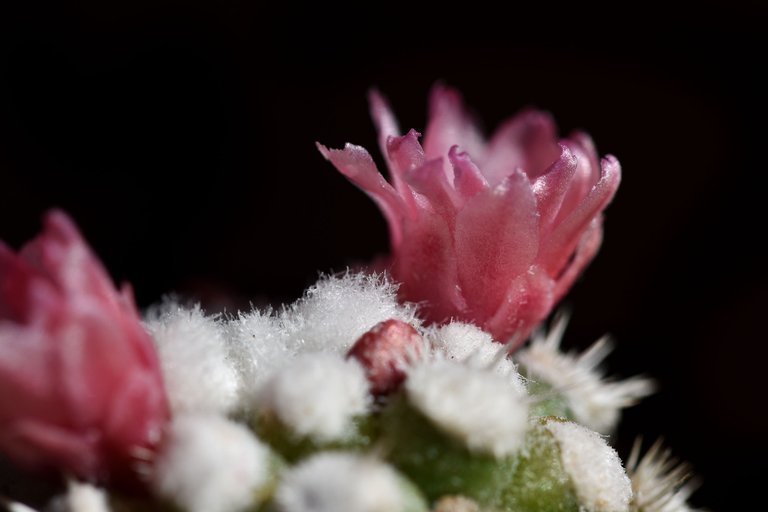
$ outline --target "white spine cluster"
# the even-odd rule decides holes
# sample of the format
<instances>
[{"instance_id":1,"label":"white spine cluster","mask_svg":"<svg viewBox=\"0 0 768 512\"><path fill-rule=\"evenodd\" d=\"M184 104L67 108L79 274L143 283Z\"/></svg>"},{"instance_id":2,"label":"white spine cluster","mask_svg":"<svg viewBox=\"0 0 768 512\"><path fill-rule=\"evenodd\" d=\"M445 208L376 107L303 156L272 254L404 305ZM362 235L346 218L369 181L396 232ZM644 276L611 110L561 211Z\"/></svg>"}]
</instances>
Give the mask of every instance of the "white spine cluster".
<instances>
[{"instance_id":1,"label":"white spine cluster","mask_svg":"<svg viewBox=\"0 0 768 512\"><path fill-rule=\"evenodd\" d=\"M567 323L567 317L561 316L547 335L539 334L535 336L529 346L517 353L515 358L525 369L529 378L541 381L551 386L564 397L576 420L588 427L602 433L609 433L614 430L620 417L621 409L633 405L640 399L652 393L654 389L653 382L647 378L636 377L620 381L605 380L600 367L601 363L610 352L611 348L607 338L600 339L581 355L560 352L559 346Z\"/></svg>"},{"instance_id":2,"label":"white spine cluster","mask_svg":"<svg viewBox=\"0 0 768 512\"><path fill-rule=\"evenodd\" d=\"M573 483L581 505L587 510L594 512L628 512L632 493L631 483L624 470L619 457L615 450L610 447L600 435L578 424L556 420L546 422L546 427L553 436L559 445L563 467Z\"/></svg>"},{"instance_id":3,"label":"white spine cluster","mask_svg":"<svg viewBox=\"0 0 768 512\"><path fill-rule=\"evenodd\" d=\"M175 413L194 412L208 412L227 413L237 405L239 378L230 360L221 324L211 317L206 317L198 306L188 309L170 302L150 314L146 324L155 342L162 369L166 389L171 407Z\"/></svg>"},{"instance_id":4,"label":"white spine cluster","mask_svg":"<svg viewBox=\"0 0 768 512\"><path fill-rule=\"evenodd\" d=\"M471 450L488 453L501 457L512 454L522 445L528 426L528 408L527 397L510 387L507 378L491 371L475 368L451 361L438 359L417 365L410 371L405 385L409 401L443 430L463 441Z\"/></svg>"},{"instance_id":5,"label":"white spine cluster","mask_svg":"<svg viewBox=\"0 0 768 512\"><path fill-rule=\"evenodd\" d=\"M277 510L281 512L404 512L406 501L403 489L394 470L389 466L372 458L354 454L335 452L324 452L307 459L286 474L276 492L274 501Z\"/></svg>"},{"instance_id":6,"label":"white spine cluster","mask_svg":"<svg viewBox=\"0 0 768 512\"><path fill-rule=\"evenodd\" d=\"M681 463L672 457L670 450L663 450L660 442L656 442L644 456L640 456L641 443L637 440L627 461L627 469L634 493L633 502L633 509L642 512L696 512L687 503L689 496L695 489L695 484L687 483L690 469L687 464Z\"/></svg>"},{"instance_id":7,"label":"white spine cluster","mask_svg":"<svg viewBox=\"0 0 768 512\"><path fill-rule=\"evenodd\" d=\"M257 491L267 483L269 478L269 451L245 426L215 415L179 415L172 421L164 448L157 461L153 482L158 493L175 502L189 512L238 512L254 504Z\"/></svg>"},{"instance_id":8,"label":"white spine cluster","mask_svg":"<svg viewBox=\"0 0 768 512\"><path fill-rule=\"evenodd\" d=\"M300 355L273 375L261 391L259 403L261 411L273 414L287 427L300 436L309 436L320 441L330 441L344 438L349 431L353 417L366 413L369 402L368 385L364 370L357 361L332 353L315 353Z\"/></svg>"}]
</instances>

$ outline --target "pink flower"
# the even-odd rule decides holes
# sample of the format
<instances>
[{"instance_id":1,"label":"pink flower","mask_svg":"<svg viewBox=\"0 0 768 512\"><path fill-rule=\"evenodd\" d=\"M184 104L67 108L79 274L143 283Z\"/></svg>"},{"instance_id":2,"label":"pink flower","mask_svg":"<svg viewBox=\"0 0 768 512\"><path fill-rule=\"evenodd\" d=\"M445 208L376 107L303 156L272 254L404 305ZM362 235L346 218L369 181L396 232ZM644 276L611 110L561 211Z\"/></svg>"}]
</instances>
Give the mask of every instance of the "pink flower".
<instances>
[{"instance_id":1,"label":"pink flower","mask_svg":"<svg viewBox=\"0 0 768 512\"><path fill-rule=\"evenodd\" d=\"M458 92L439 85L432 92L429 122L422 146L415 130L400 136L395 119L383 98L374 91L371 95L371 109L392 182L384 180L366 149L348 143L343 150L330 150L318 144L320 151L337 169L374 199L388 220L392 251L390 273L400 284L401 299L422 303L425 318L438 324L453 318L475 323L503 342L513 338L521 344L568 290L599 249L602 235L602 212L614 196L620 180L620 163L611 155L600 161L590 138L581 132L558 142L554 124L548 113L526 110L503 124L488 142L483 139L463 106Z\"/></svg>"},{"instance_id":2,"label":"pink flower","mask_svg":"<svg viewBox=\"0 0 768 512\"><path fill-rule=\"evenodd\" d=\"M170 414L152 341L142 326L129 287L118 294L105 270L82 238L73 222L63 212L53 211L46 216L44 232L16 255L0 242L0 449L20 463L32 467L51 467L91 479L102 479L132 470L151 455Z\"/></svg>"}]
</instances>

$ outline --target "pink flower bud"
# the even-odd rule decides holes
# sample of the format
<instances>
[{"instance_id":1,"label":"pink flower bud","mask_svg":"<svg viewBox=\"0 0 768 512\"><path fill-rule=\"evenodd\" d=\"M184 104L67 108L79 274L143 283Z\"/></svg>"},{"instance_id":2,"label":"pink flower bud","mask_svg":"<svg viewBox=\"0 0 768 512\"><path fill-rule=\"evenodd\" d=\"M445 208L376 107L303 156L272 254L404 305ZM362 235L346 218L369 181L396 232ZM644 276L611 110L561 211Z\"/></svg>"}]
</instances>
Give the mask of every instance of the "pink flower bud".
<instances>
[{"instance_id":1,"label":"pink flower bud","mask_svg":"<svg viewBox=\"0 0 768 512\"><path fill-rule=\"evenodd\" d=\"M360 337L348 352L348 357L356 359L363 367L370 384L371 393L375 395L383 395L393 391L405 380L405 367L412 358L420 356L422 349L422 338L415 328L404 322L393 319L379 323Z\"/></svg>"},{"instance_id":2,"label":"pink flower bud","mask_svg":"<svg viewBox=\"0 0 768 512\"><path fill-rule=\"evenodd\" d=\"M129 287L118 293L105 270L82 238L73 222L61 211L53 211L46 216L44 232L15 254L0 242L0 450L21 464L33 467L51 467L89 479L125 476L150 458L169 416L159 365L152 341L142 326Z\"/></svg>"},{"instance_id":3,"label":"pink flower bud","mask_svg":"<svg viewBox=\"0 0 768 512\"><path fill-rule=\"evenodd\" d=\"M614 196L620 180L620 165L612 155L600 161L589 136L579 133L558 142L553 121L547 113L526 110L503 124L488 142L483 139L465 110L458 92L439 85L432 92L429 122L422 147L414 130L400 137L395 119L383 98L374 91L371 95L371 112L379 132L380 147L388 163L392 184L380 174L367 150L347 143L343 150L318 149L338 170L372 197L388 220L392 252L390 272L400 284L400 299L422 303L422 313L430 322L443 323L453 318L475 323L503 342L513 337L521 344L568 290L599 249L602 236L602 212Z\"/></svg>"}]
</instances>

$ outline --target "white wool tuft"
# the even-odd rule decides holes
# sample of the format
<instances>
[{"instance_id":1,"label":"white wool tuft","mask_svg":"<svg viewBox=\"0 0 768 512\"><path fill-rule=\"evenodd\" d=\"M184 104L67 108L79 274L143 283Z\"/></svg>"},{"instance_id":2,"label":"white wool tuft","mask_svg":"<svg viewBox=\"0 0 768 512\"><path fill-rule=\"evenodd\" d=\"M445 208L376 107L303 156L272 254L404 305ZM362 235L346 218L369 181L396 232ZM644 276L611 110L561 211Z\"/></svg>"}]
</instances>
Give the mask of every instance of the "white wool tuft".
<instances>
[{"instance_id":1,"label":"white wool tuft","mask_svg":"<svg viewBox=\"0 0 768 512\"><path fill-rule=\"evenodd\" d=\"M8 512L37 512L36 510L23 504L19 502L13 502L0 499L0 504L6 508ZM59 509L55 508L54 507L53 512L59 512Z\"/></svg>"},{"instance_id":2,"label":"white wool tuft","mask_svg":"<svg viewBox=\"0 0 768 512\"><path fill-rule=\"evenodd\" d=\"M105 491L90 484L71 481L68 484L67 502L69 512L109 512L110 508L108 502L107 495Z\"/></svg>"},{"instance_id":3,"label":"white wool tuft","mask_svg":"<svg viewBox=\"0 0 768 512\"><path fill-rule=\"evenodd\" d=\"M449 495L440 498L434 505L433 512L480 512L480 507L476 502L466 497L460 496Z\"/></svg>"},{"instance_id":4,"label":"white wool tuft","mask_svg":"<svg viewBox=\"0 0 768 512\"><path fill-rule=\"evenodd\" d=\"M492 336L475 325L461 322L454 321L446 325L431 330L428 336L434 348L448 358L466 363L477 368L491 368L497 373L508 378L509 384L521 394L526 394L525 383L518 372L515 364L507 355L508 347L493 340Z\"/></svg>"},{"instance_id":5,"label":"white wool tuft","mask_svg":"<svg viewBox=\"0 0 768 512\"><path fill-rule=\"evenodd\" d=\"M419 327L415 306L399 304L397 300L397 287L383 275L374 275L348 272L341 275L325 276L307 290L304 297L285 309L280 316L284 326L290 335L290 343L296 346L303 351L335 351L339 353L345 353L361 335L380 322L389 319L396 319Z\"/></svg>"},{"instance_id":6,"label":"white wool tuft","mask_svg":"<svg viewBox=\"0 0 768 512\"><path fill-rule=\"evenodd\" d=\"M415 306L398 304L396 293L396 286L383 275L374 275L348 272L341 275L322 277L306 291L305 296L276 314L271 311L254 310L231 319L227 323L225 331L230 355L240 379L240 404L246 408L259 394L264 383L279 369L300 353L331 352L344 355L359 337L382 320L397 319L419 327Z\"/></svg>"},{"instance_id":7,"label":"white wool tuft","mask_svg":"<svg viewBox=\"0 0 768 512\"><path fill-rule=\"evenodd\" d=\"M67 490L66 494L55 497L46 509L52 512L109 512L111 510L106 492L102 489L94 486L88 483L69 480L67 484ZM21 504L14 503L6 505L10 512L34 512L34 510Z\"/></svg>"},{"instance_id":8,"label":"white wool tuft","mask_svg":"<svg viewBox=\"0 0 768 512\"><path fill-rule=\"evenodd\" d=\"M290 346L288 342L289 336L279 320L269 311L263 313L255 309L249 313L242 313L228 321L225 329L229 349L234 366L240 377L241 404L245 409L254 400L263 384L273 373L296 355L295 347Z\"/></svg>"},{"instance_id":9,"label":"white wool tuft","mask_svg":"<svg viewBox=\"0 0 768 512\"><path fill-rule=\"evenodd\" d=\"M220 416L210 415L179 415L172 421L164 449L157 462L153 484L160 494L180 505L189 512L233 512L242 510L254 504L256 491L269 481L269 453L267 448L257 440L247 428Z\"/></svg>"},{"instance_id":10,"label":"white wool tuft","mask_svg":"<svg viewBox=\"0 0 768 512\"><path fill-rule=\"evenodd\" d=\"M491 453L500 458L513 453L522 445L528 426L528 404L526 398L519 390L509 386L509 379L490 370L476 368L451 361L437 359L417 365L410 371L405 386L410 402L442 429L462 440L471 450Z\"/></svg>"},{"instance_id":11,"label":"white wool tuft","mask_svg":"<svg viewBox=\"0 0 768 512\"><path fill-rule=\"evenodd\" d=\"M406 502L403 489L394 470L389 466L372 458L350 453L324 452L305 460L285 475L281 484L276 491L274 503L279 512L403 512Z\"/></svg>"},{"instance_id":12,"label":"white wool tuft","mask_svg":"<svg viewBox=\"0 0 768 512\"><path fill-rule=\"evenodd\" d=\"M174 412L212 412L227 413L235 407L238 399L238 376L229 359L221 324L215 319L205 316L199 306L188 309L172 302L168 302L156 310L149 313L146 325L154 339L161 365L169 401Z\"/></svg>"},{"instance_id":13,"label":"white wool tuft","mask_svg":"<svg viewBox=\"0 0 768 512\"><path fill-rule=\"evenodd\" d=\"M585 352L577 355L561 352L559 347L567 322L567 317L561 315L547 335L540 333L535 336L528 347L516 353L515 358L526 370L529 378L546 383L563 396L577 421L592 429L602 433L611 433L619 421L621 409L631 406L654 391L654 384L650 379L636 377L620 381L605 380L600 367L601 363L610 352L611 348L607 338L600 339Z\"/></svg>"},{"instance_id":14,"label":"white wool tuft","mask_svg":"<svg viewBox=\"0 0 768 512\"><path fill-rule=\"evenodd\" d=\"M301 436L309 436L321 441L329 441L341 439L348 433L353 418L366 412L370 399L368 392L369 385L362 367L355 359L348 360L337 354L329 353L301 354L273 375L262 390L259 404L263 411L274 413L280 421Z\"/></svg>"},{"instance_id":15,"label":"white wool tuft","mask_svg":"<svg viewBox=\"0 0 768 512\"><path fill-rule=\"evenodd\" d=\"M8 512L37 512L36 510L22 503L9 501L0 498L0 504L6 508ZM54 505L53 512L59 512L59 509L55 508L55 503Z\"/></svg>"},{"instance_id":16,"label":"white wool tuft","mask_svg":"<svg viewBox=\"0 0 768 512\"><path fill-rule=\"evenodd\" d=\"M632 494L631 482L624 470L620 459L615 450L609 446L601 436L595 432L575 423L554 420L546 422L546 427L556 440L560 449L563 466L574 484L575 490L581 504L586 510L604 512L628 512Z\"/></svg>"}]
</instances>

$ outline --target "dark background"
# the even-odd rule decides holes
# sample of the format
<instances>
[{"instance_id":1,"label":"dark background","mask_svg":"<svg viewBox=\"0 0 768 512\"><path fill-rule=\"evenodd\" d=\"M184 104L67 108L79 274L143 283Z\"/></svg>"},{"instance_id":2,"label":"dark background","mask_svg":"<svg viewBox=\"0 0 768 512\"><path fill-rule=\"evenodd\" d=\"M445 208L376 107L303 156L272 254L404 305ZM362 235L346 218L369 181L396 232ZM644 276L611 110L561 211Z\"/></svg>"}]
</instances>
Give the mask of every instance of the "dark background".
<instances>
[{"instance_id":1,"label":"dark background","mask_svg":"<svg viewBox=\"0 0 768 512\"><path fill-rule=\"evenodd\" d=\"M757 73L765 66L765 9L756 1L692 8L644 3L615 10L546 6L536 12L511 3L509 14L473 2L460 8L417 9L405 3L372 5L375 11L329 6L260 9L245 2L163 2L28 8L0 13L0 238L16 247L38 232L41 213L55 205L72 214L115 278L132 282L142 308L173 290L213 305L292 300L322 271L339 270L387 251L386 227L372 202L334 171L313 148L315 139L337 148L348 140L375 150L375 134L367 116L366 89L375 84L389 96L404 128L424 128L428 88L437 78L459 87L488 130L527 104L553 111L563 134L580 127L592 134L601 152L617 154L624 168L623 185L607 213L606 240L599 256L566 300L575 313L566 340L580 348L609 331L619 344L609 366L621 376L644 372L659 379L662 392L627 413L617 443L624 456L636 434L650 441L662 435L678 456L691 462L704 483L693 502L720 511L743 509L763 499L768 418L765 411L766 295L764 203L766 83Z\"/></svg>"}]
</instances>

